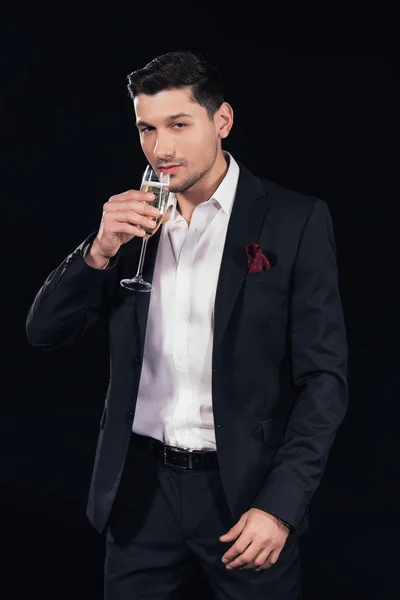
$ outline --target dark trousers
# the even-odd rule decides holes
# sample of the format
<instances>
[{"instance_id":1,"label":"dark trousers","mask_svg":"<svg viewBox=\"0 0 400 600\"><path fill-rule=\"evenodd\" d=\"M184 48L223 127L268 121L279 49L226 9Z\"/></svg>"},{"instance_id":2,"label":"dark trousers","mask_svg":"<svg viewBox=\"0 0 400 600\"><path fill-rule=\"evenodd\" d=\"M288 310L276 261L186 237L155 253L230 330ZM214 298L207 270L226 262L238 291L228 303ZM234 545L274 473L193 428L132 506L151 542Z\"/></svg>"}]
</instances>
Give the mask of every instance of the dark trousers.
<instances>
[{"instance_id":1,"label":"dark trousers","mask_svg":"<svg viewBox=\"0 0 400 600\"><path fill-rule=\"evenodd\" d=\"M105 600L165 600L190 597L180 594L197 567L205 579L210 591L207 595L202 594L202 600L299 600L301 596L300 567L298 539L296 534L290 534L278 560L270 569L257 572L253 570L227 570L221 561L222 554L233 544L225 544L219 541L219 536L228 531L235 523L228 508L222 487L218 468L207 470L185 470L164 465L146 450L131 443L117 496L110 517L106 540L105 581Z\"/></svg>"}]
</instances>

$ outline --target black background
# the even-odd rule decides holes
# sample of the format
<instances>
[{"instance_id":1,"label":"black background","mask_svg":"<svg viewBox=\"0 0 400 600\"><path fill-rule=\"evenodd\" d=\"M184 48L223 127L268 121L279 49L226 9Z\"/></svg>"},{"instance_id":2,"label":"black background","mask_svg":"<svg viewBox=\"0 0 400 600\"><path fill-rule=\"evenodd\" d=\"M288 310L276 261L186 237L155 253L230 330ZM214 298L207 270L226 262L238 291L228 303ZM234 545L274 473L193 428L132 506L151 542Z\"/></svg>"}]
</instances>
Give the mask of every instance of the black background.
<instances>
[{"instance_id":1,"label":"black background","mask_svg":"<svg viewBox=\"0 0 400 600\"><path fill-rule=\"evenodd\" d=\"M343 596L384 600L398 597L397 566L399 492L397 488L400 455L397 435L399 412L395 384L399 361L398 226L397 221L400 118L400 66L393 51L380 54L311 54L288 48L263 48L249 41L218 40L213 44L178 41L155 45L139 43L130 24L121 22L118 30L76 25L54 17L50 27L32 14L32 20L4 19L1 29L3 62L2 127L4 146L2 157L3 258L2 282L4 358L1 433L2 453L1 500L3 557L0 594L3 598L102 599L103 541L86 520L85 508L101 412L108 379L108 345L105 331L100 325L72 348L46 354L29 347L25 335L25 319L33 298L46 277L99 223L103 203L112 195L137 185L144 163L134 125L134 111L126 91L126 75L162 52L179 49L197 50L219 67L225 81L225 96L235 110L235 123L224 147L253 171L288 186L324 199L330 207L335 229L342 295L349 342L349 410L336 439L325 476L311 506L310 531L301 538L305 600L335 600ZM197 597L212 598L204 588Z\"/></svg>"}]
</instances>

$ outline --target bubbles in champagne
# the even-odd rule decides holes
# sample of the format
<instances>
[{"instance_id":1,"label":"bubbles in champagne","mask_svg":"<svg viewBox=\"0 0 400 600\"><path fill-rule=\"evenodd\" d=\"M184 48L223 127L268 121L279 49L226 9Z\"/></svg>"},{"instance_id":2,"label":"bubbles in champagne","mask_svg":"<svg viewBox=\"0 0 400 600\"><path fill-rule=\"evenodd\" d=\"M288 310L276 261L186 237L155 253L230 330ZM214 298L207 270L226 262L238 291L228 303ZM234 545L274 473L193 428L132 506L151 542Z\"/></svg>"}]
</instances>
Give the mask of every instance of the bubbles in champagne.
<instances>
[{"instance_id":1,"label":"bubbles in champagne","mask_svg":"<svg viewBox=\"0 0 400 600\"><path fill-rule=\"evenodd\" d=\"M156 227L152 229L144 227L142 227L146 233L146 236L149 237L155 234L160 226L163 214L167 206L168 199L169 195L169 189L166 185L155 182L147 182L142 185L141 190L145 192L152 193L155 195L154 201L147 203L152 206L158 209L162 213L158 218L153 217L156 223Z\"/></svg>"}]
</instances>

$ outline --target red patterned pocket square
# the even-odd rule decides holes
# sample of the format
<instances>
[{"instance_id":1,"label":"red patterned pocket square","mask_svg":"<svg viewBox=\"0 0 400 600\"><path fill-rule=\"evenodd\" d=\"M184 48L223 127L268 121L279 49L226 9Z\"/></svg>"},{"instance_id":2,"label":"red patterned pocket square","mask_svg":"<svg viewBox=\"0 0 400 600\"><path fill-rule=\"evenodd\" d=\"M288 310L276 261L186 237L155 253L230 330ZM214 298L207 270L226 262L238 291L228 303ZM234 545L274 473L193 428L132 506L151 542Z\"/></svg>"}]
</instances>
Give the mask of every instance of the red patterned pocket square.
<instances>
[{"instance_id":1,"label":"red patterned pocket square","mask_svg":"<svg viewBox=\"0 0 400 600\"><path fill-rule=\"evenodd\" d=\"M246 247L246 251L248 263L248 273L250 274L257 273L262 271L271 269L271 264L269 260L263 253L262 247L254 242L249 242Z\"/></svg>"}]
</instances>

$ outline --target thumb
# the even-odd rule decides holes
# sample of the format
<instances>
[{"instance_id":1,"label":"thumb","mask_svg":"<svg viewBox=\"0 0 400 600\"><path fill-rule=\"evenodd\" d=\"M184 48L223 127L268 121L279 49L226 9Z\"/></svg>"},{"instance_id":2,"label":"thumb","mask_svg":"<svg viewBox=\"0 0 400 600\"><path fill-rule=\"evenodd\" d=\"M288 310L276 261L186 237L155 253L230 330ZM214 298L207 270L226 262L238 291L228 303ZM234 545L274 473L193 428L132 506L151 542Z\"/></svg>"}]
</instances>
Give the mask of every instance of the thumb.
<instances>
[{"instance_id":1,"label":"thumb","mask_svg":"<svg viewBox=\"0 0 400 600\"><path fill-rule=\"evenodd\" d=\"M222 535L219 539L222 541L230 541L235 539L240 535L244 528L247 520L247 513L244 513L239 520L227 533Z\"/></svg>"}]
</instances>

